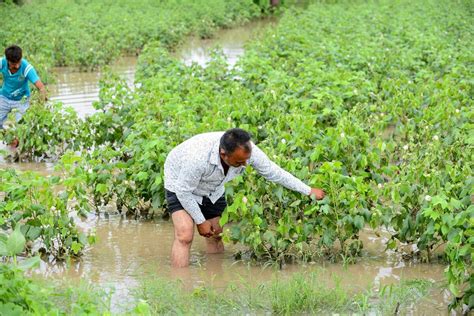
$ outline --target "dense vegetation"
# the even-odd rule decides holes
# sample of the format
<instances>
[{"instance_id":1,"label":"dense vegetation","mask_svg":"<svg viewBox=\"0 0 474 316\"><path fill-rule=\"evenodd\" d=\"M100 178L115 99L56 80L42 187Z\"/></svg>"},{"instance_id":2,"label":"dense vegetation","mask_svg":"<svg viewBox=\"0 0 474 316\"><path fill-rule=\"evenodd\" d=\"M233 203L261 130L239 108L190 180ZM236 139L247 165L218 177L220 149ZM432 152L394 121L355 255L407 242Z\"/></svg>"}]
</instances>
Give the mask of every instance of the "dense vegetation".
<instances>
[{"instance_id":1,"label":"dense vegetation","mask_svg":"<svg viewBox=\"0 0 474 316\"><path fill-rule=\"evenodd\" d=\"M261 41L253 42L235 70L228 70L225 58L218 50L206 69L196 65L188 67L171 57L166 43L156 41L146 46L139 58L136 87L133 91L122 81L112 75L104 78L96 113L81 122L72 112L57 105L52 108L40 106L30 109L24 122L7 131L4 139L20 136L19 154L26 157L60 157L67 149L75 151L62 156L63 175L56 180L70 186L64 201L44 195L67 212L67 205L73 205L78 212L101 211L105 205L116 204L117 210L138 216L151 216L164 208L163 162L170 149L180 142L198 133L237 126L250 130L259 146L278 164L313 186L322 187L329 195L319 203L264 181L249 168L247 174L226 187L230 205L221 220L222 224L231 223L225 233L226 240L246 244L248 251L239 255L266 261L313 260L318 258L349 261L364 253L358 233L367 226L388 231L391 237L386 247L399 251L413 244L412 260L436 261L438 254L447 264L446 275L454 306L474 304L472 261L474 257L473 246L473 124L473 13L468 1L382 1L375 4L355 3L317 4L304 11L287 11L276 30L269 31ZM14 213L4 212L4 223L15 229ZM29 210L28 205L37 203L22 197L19 210ZM0 190L7 193L0 205L9 203L10 185ZM71 237L76 246L84 247L80 238ZM14 175L8 178L21 183L23 175ZM28 131L36 128L39 132L32 135ZM4 170L2 177L13 173ZM21 215L29 221L27 211ZM59 128L51 122L61 122Z\"/></svg>"},{"instance_id":2,"label":"dense vegetation","mask_svg":"<svg viewBox=\"0 0 474 316\"><path fill-rule=\"evenodd\" d=\"M212 0L184 1L171 0L161 1L142 0L136 1L89 1L49 0L47 1L36 1L20 6L0 2L0 16L2 16L2 26L0 30L0 47L16 44L25 50L27 59L38 68L43 79L47 80L51 78L48 69L53 66L77 66L83 69L92 69L109 63L122 54L138 54L147 42L157 41L171 50L184 39L186 35L193 33L202 37L210 37L218 28L227 27L245 22L257 17L261 14L261 8L251 0L235 1Z\"/></svg>"}]
</instances>

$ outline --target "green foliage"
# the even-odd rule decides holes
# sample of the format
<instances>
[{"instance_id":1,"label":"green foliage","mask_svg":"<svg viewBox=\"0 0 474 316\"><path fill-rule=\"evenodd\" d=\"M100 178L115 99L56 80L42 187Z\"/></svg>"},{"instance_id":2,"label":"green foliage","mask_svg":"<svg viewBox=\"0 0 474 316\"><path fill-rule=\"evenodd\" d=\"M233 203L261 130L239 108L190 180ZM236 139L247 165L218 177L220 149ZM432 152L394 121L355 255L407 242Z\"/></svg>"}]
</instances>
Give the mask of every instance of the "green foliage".
<instances>
[{"instance_id":1,"label":"green foliage","mask_svg":"<svg viewBox=\"0 0 474 316\"><path fill-rule=\"evenodd\" d=\"M380 5L352 4L316 5L303 12L292 12L282 19L280 27L249 47L238 68L228 72L224 60L217 51L208 68L193 65L188 67L170 57L160 43L147 46L140 58L137 76L138 89L134 94L126 91L119 95L115 121L126 122L121 126L104 121L106 127L118 128L118 133L110 132L109 149L99 148L87 154L81 170L92 170L87 186L98 204L116 200L134 214L141 214L144 202L156 209L163 207L163 163L167 153L177 144L195 134L237 126L250 130L259 146L279 165L313 186L324 188L329 196L319 203L265 182L251 171L226 187L230 204L220 223L232 223L225 233L226 240L245 244L254 258L282 262L292 259L311 259L319 255L341 254L344 259L361 253L363 245L357 235L367 225L374 227L386 226L394 234L387 246L393 249L399 243L415 244L418 254L430 261L439 245L446 244L445 256L449 264L447 275L451 290L459 302L469 303L471 291L469 283L472 263L471 226L465 219L473 216L468 208L472 191L472 142L470 137L472 106L469 95L473 88L466 79L472 77L472 69L466 67L469 37L468 25L464 23L462 7L444 2L417 4L417 11L403 9L402 3L392 4L388 2ZM453 27L441 30L425 17L450 11L438 17ZM430 46L437 47L438 55L430 54ZM114 84L110 83L104 93L108 95ZM129 111L127 104L135 104ZM111 101L105 97L103 104Z\"/></svg>"},{"instance_id":2,"label":"green foliage","mask_svg":"<svg viewBox=\"0 0 474 316\"><path fill-rule=\"evenodd\" d=\"M392 314L397 310L402 313L409 313L413 305L421 302L426 296L433 285L430 281L414 280L408 280L396 285L389 285L381 287L375 294L371 291L355 294L343 289L340 281L334 279L335 285L331 286L324 285L319 273L313 271L306 273L299 273L284 277L276 277L269 281L251 285L240 282L232 283L222 290L212 286L200 286L188 291L179 281L160 280L144 281L134 293L135 301L135 307L131 310L132 314L152 315L157 314L270 314L282 315L342 313L346 314L359 313Z\"/></svg>"},{"instance_id":3,"label":"green foliage","mask_svg":"<svg viewBox=\"0 0 474 316\"><path fill-rule=\"evenodd\" d=\"M15 124L3 133L4 142L10 144L16 137L19 141L19 146L9 159L22 161L37 160L56 159L62 155L69 149L79 149L79 140L84 132L81 128L82 124L75 111L70 107L65 107L60 103L48 104L34 103L27 111L20 122Z\"/></svg>"},{"instance_id":4,"label":"green foliage","mask_svg":"<svg viewBox=\"0 0 474 316\"><path fill-rule=\"evenodd\" d=\"M81 254L85 246L94 239L88 238L86 234L78 230L70 213L74 206L69 203L73 196L65 191L57 192L59 188L69 185L62 181L60 177L56 176L46 178L32 172L28 172L21 174L12 169L0 170L0 176L2 180L0 184L0 221L2 229L14 229L13 233L6 239L0 240L0 248L2 256L18 254L24 250L25 241L37 243L36 247L28 247L27 252L36 251L40 248L57 259L63 259L68 256L77 256Z\"/></svg>"},{"instance_id":5,"label":"green foliage","mask_svg":"<svg viewBox=\"0 0 474 316\"><path fill-rule=\"evenodd\" d=\"M473 147L472 126L473 108L472 25L472 15L463 2L439 1L380 1L376 3L349 2L316 4L303 11L288 11L276 29L269 31L261 41L249 45L237 68L229 71L222 53L216 51L207 69L195 64L188 67L171 57L167 51L187 32L187 26L206 37L217 27L227 25L226 19L202 15L199 22L185 14L188 24L179 24L181 20L161 26L160 33L146 28L146 40L141 40L142 31L131 29L139 49L148 43L140 56L136 79L136 91L131 91L124 82L110 76L102 82L101 101L95 105L100 111L79 127L80 158L67 154L64 166L70 173L68 181L83 210L93 207L99 211L106 205L115 204L118 210L138 215L148 214L164 207L163 164L167 154L174 146L195 134L238 126L251 132L255 141L273 161L307 183L325 189L328 198L318 203L265 181L250 170L227 186L229 205L221 220L222 224L230 223L223 236L226 240L243 244L254 259L282 262L293 259L303 260L334 254L349 258L359 255L363 246L358 237L363 227L384 228L393 235L386 247L402 251L400 245L414 245L412 255L432 261L442 245L448 266L446 274L449 288L455 298L453 307L461 304L472 305L472 241ZM68 63L93 65L107 62L100 54L88 55L66 57ZM106 37L115 38L104 31L100 45L107 49ZM207 11L209 7L198 1L194 9ZM237 13L246 2L231 2ZM136 308L147 313L149 307L142 301ZM97 44L94 31L84 39ZM220 6L224 4L212 1L210 5ZM175 16L163 10L171 20ZM76 51L66 47L65 52Z\"/></svg>"},{"instance_id":6,"label":"green foliage","mask_svg":"<svg viewBox=\"0 0 474 316\"><path fill-rule=\"evenodd\" d=\"M48 301L48 294L40 285L33 282L23 276L24 271L17 266L0 263L0 314L5 315L24 315L25 313L38 314L44 314L53 309L53 305L44 302Z\"/></svg>"},{"instance_id":7,"label":"green foliage","mask_svg":"<svg viewBox=\"0 0 474 316\"><path fill-rule=\"evenodd\" d=\"M187 34L195 33L203 37L209 37L219 27L224 27L245 22L260 15L258 8L251 0L235 1L214 0L184 1L163 1L141 0L132 2L128 1L78 1L57 0L42 2L33 1L21 6L10 4L0 4L0 14L3 18L2 29L0 33L0 47L6 47L14 43L23 48L26 56L37 68L42 76L47 73L46 69L38 67L39 63L48 66L78 66L84 69L90 69L107 64L123 53L136 54L149 42L158 41L167 48L172 48L179 44Z\"/></svg>"},{"instance_id":8,"label":"green foliage","mask_svg":"<svg viewBox=\"0 0 474 316\"><path fill-rule=\"evenodd\" d=\"M20 230L20 226L18 224L16 228L8 237L0 233L0 256L14 256L22 252L25 246L26 241Z\"/></svg>"},{"instance_id":9,"label":"green foliage","mask_svg":"<svg viewBox=\"0 0 474 316\"><path fill-rule=\"evenodd\" d=\"M77 315L81 314L110 315L110 293L100 290L93 286L83 283L76 285L59 284L59 286L43 283L23 276L27 269L38 266L40 260L37 256L30 260L22 262L17 265L11 264L0 263L0 314L5 315Z\"/></svg>"}]
</instances>

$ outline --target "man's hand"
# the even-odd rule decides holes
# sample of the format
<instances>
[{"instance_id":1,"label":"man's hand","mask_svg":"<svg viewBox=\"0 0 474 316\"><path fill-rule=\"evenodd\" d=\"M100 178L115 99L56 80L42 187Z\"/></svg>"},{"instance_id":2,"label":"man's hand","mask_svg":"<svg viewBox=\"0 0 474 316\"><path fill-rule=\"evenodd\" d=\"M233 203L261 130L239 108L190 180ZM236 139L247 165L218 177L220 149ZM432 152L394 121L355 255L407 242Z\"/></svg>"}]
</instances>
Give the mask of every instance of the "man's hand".
<instances>
[{"instance_id":1,"label":"man's hand","mask_svg":"<svg viewBox=\"0 0 474 316\"><path fill-rule=\"evenodd\" d=\"M200 235L208 238L213 236L214 234L214 230L209 220L206 220L206 221L202 223L197 225L197 228Z\"/></svg>"},{"instance_id":2,"label":"man's hand","mask_svg":"<svg viewBox=\"0 0 474 316\"><path fill-rule=\"evenodd\" d=\"M47 93L46 89L44 85L41 81L42 80L39 80L33 84L38 88L38 89L40 93L41 99L42 102L46 102L48 100Z\"/></svg>"},{"instance_id":3,"label":"man's hand","mask_svg":"<svg viewBox=\"0 0 474 316\"><path fill-rule=\"evenodd\" d=\"M218 236L223 232L223 228L219 225L219 221L215 221L210 224L212 224L212 228L214 236Z\"/></svg>"},{"instance_id":4,"label":"man's hand","mask_svg":"<svg viewBox=\"0 0 474 316\"><path fill-rule=\"evenodd\" d=\"M322 190L317 188L311 188L310 196L314 196L317 200L320 200L324 198L325 194L326 193Z\"/></svg>"}]
</instances>

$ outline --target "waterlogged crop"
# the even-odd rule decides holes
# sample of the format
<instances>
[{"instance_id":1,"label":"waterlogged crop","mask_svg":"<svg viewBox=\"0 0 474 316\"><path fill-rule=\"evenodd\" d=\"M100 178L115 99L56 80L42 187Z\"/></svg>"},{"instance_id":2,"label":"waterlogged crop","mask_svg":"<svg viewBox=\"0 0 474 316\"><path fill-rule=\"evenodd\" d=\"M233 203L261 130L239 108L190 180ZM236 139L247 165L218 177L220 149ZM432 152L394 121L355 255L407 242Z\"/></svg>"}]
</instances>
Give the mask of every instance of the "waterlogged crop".
<instances>
[{"instance_id":1,"label":"waterlogged crop","mask_svg":"<svg viewBox=\"0 0 474 316\"><path fill-rule=\"evenodd\" d=\"M82 124L75 111L70 107L66 107L59 103L44 104L38 103L34 103L25 114L20 122L15 124L3 133L3 139L6 144L10 144L14 139L18 139L19 144L15 151L9 155L9 159L14 161L18 160L22 161L35 160L56 160L68 150L79 149L80 144L78 140L82 138L83 133Z\"/></svg>"},{"instance_id":2,"label":"waterlogged crop","mask_svg":"<svg viewBox=\"0 0 474 316\"><path fill-rule=\"evenodd\" d=\"M88 235L77 228L74 219L70 213L74 207L70 202L72 198L64 188L68 185L57 176L45 177L32 172L19 173L12 169L0 170L0 176L2 180L0 184L0 224L3 230L13 230L12 236L3 241L4 245L0 244L2 256L14 255L23 251L30 253L46 253L57 259L64 259L70 256L80 256L85 246L94 241L93 235ZM25 240L29 246L25 248ZM63 190L58 192L63 186Z\"/></svg>"},{"instance_id":3,"label":"waterlogged crop","mask_svg":"<svg viewBox=\"0 0 474 316\"><path fill-rule=\"evenodd\" d=\"M217 51L207 68L194 64L188 67L172 58L161 41L148 45L140 57L134 92L122 81L109 77L104 81L97 113L88 118L80 128L86 137L79 137L80 158L71 153L65 156L71 191L84 210L102 211L105 206L114 205L117 210L138 216L153 214L164 209L163 164L167 154L177 144L198 133L221 130L236 126L249 130L254 140L273 161L312 186L323 187L328 197L318 202L267 182L250 169L226 187L229 205L220 222L227 225L224 235L225 240L242 244L251 258L281 263L293 260L313 260L317 257L348 260L362 254L363 244L358 235L366 226L391 232L387 248L402 252L413 249L404 256L431 262L441 256L447 264L447 286L453 295L453 308L462 304L472 306L473 217L472 198L473 191L472 88L471 45L473 41L466 2L433 1L405 2L382 1L375 4L360 3L316 4L303 11L290 11L281 19L279 27L268 32L263 39L252 44L235 69L228 70L222 54ZM214 26L207 19L205 25Z\"/></svg>"},{"instance_id":4,"label":"waterlogged crop","mask_svg":"<svg viewBox=\"0 0 474 316\"><path fill-rule=\"evenodd\" d=\"M261 15L259 8L252 0L237 1L207 0L177 2L168 0L162 1L139 0L132 3L128 1L105 1L73 2L62 0L57 0L44 3L26 3L22 6L0 3L0 14L4 19L0 41L0 46L4 47L16 43L24 49L29 60L35 65L39 62L46 66L78 66L84 69L92 69L109 63L122 54L137 54L148 42L158 41L167 48L173 48L183 40L186 35L194 33L202 37L211 37L216 29L242 23ZM38 68L43 76L43 68Z\"/></svg>"}]
</instances>

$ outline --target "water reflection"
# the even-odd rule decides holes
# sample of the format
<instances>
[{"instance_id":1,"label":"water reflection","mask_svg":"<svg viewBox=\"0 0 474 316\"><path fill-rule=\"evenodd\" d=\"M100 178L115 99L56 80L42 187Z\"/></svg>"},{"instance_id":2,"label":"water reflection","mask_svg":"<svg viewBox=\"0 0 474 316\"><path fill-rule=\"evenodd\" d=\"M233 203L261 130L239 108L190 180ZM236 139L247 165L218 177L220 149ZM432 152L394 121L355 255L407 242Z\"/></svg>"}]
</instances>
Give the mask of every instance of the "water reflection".
<instances>
[{"instance_id":1,"label":"water reflection","mask_svg":"<svg viewBox=\"0 0 474 316\"><path fill-rule=\"evenodd\" d=\"M219 30L212 39L201 39L198 37L192 37L179 48L175 54L175 56L182 60L186 65L190 65L193 63L197 63L204 67L211 58L211 53L214 48L217 47L221 48L226 57L230 67L234 66L238 59L245 52L245 43L257 37L262 35L267 28L274 26L278 22L274 19L266 19L262 20L259 20L237 27L230 29Z\"/></svg>"},{"instance_id":2,"label":"water reflection","mask_svg":"<svg viewBox=\"0 0 474 316\"><path fill-rule=\"evenodd\" d=\"M99 101L99 81L102 75L102 72L81 72L77 69L69 67L61 67L53 70L57 80L55 84L48 85L48 89L51 101L58 101L62 102L66 105L74 108L81 118L96 112L92 105L94 101ZM111 69L125 79L128 84L132 87L134 79L137 57L127 56L119 58L111 67Z\"/></svg>"}]
</instances>

